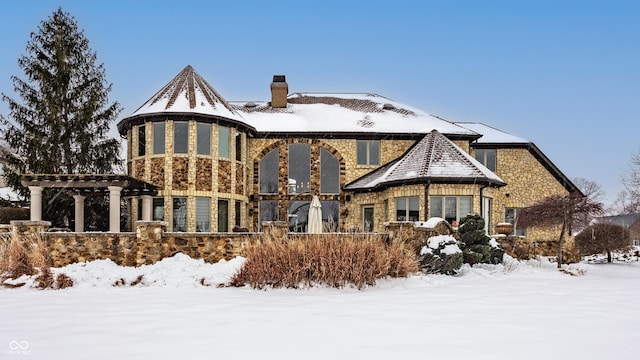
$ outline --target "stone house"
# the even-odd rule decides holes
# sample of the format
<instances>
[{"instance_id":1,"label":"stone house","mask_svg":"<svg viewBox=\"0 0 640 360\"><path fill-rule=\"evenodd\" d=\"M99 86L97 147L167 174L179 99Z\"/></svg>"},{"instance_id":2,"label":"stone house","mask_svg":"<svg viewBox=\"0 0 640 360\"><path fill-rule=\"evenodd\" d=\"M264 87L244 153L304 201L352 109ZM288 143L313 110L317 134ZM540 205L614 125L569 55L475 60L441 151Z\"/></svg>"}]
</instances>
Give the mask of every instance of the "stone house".
<instances>
[{"instance_id":1,"label":"stone house","mask_svg":"<svg viewBox=\"0 0 640 360\"><path fill-rule=\"evenodd\" d=\"M629 233L629 237L630 245L636 246L640 246L640 213L631 213L629 214L624 214L611 216L607 216L596 218L594 221L598 223L604 223L622 226Z\"/></svg>"},{"instance_id":2,"label":"stone house","mask_svg":"<svg viewBox=\"0 0 640 360\"><path fill-rule=\"evenodd\" d=\"M375 94L290 93L284 76L273 76L270 101L231 102L226 100L191 67L187 67L134 112L118 123L118 130L127 140L128 175L156 186L159 193L153 198L152 218L168 222L168 231L203 232L228 232L237 226L256 231L264 221L287 221L291 232L306 231L307 213L312 196L317 195L321 201L325 231L384 231L386 223L393 221L424 221L432 217L442 217L454 225L469 213L481 214L487 221L488 233L494 233L497 223L514 221L520 209L552 194L580 191L533 143L479 123L454 123ZM515 233L533 240L557 238L544 231L516 227ZM141 200L135 196L130 198L131 220L142 219Z\"/></svg>"}]
</instances>

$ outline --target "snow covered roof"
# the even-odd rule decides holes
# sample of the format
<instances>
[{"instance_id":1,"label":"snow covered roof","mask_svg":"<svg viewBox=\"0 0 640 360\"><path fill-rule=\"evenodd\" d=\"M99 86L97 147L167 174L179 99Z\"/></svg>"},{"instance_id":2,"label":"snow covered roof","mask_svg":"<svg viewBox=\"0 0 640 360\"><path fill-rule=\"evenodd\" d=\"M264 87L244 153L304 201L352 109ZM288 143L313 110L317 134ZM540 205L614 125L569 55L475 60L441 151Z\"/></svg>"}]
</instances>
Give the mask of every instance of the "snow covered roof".
<instances>
[{"instance_id":1,"label":"snow covered roof","mask_svg":"<svg viewBox=\"0 0 640 360\"><path fill-rule=\"evenodd\" d=\"M605 223L617 225L621 226L627 229L629 228L639 221L640 221L640 213L632 213L628 214L623 214L619 215L599 217L593 220L598 223Z\"/></svg>"},{"instance_id":2,"label":"snow covered roof","mask_svg":"<svg viewBox=\"0 0 640 360\"><path fill-rule=\"evenodd\" d=\"M456 124L462 126L475 132L483 136L477 139L476 143L481 144L527 144L531 142L524 139L507 133L503 131L487 125L480 123L460 122L456 122Z\"/></svg>"},{"instance_id":3,"label":"snow covered roof","mask_svg":"<svg viewBox=\"0 0 640 360\"><path fill-rule=\"evenodd\" d=\"M266 102L259 103L253 102L231 102L234 108L240 113L246 123L262 133L333 133L422 134L435 130L451 136L461 136L469 138L475 138L479 136L475 131L428 114L424 112L376 94L366 93L294 93L288 96L287 108L274 109Z\"/></svg>"},{"instance_id":4,"label":"snow covered roof","mask_svg":"<svg viewBox=\"0 0 640 360\"><path fill-rule=\"evenodd\" d=\"M353 190L351 191L382 189L396 185L431 182L448 182L482 184L494 186L503 186L507 184L499 177L480 163L438 131L433 130L413 146L401 157L367 174L345 186L345 190Z\"/></svg>"},{"instance_id":5,"label":"snow covered roof","mask_svg":"<svg viewBox=\"0 0 640 360\"><path fill-rule=\"evenodd\" d=\"M174 78L128 117L122 120L118 125L119 131L123 134L132 120L145 117L170 113L175 114L189 114L207 117L222 118L237 122L243 122L242 118L232 106L203 78L189 65L188 65Z\"/></svg>"}]
</instances>

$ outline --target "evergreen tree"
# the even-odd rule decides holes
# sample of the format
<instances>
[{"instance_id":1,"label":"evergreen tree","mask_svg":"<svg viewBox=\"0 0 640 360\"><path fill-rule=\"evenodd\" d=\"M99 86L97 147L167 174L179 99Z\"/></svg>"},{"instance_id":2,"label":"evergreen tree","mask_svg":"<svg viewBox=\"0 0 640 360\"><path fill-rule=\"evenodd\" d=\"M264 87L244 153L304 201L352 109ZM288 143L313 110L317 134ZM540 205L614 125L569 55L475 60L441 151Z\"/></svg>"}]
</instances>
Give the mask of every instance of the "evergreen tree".
<instances>
[{"instance_id":1,"label":"evergreen tree","mask_svg":"<svg viewBox=\"0 0 640 360\"><path fill-rule=\"evenodd\" d=\"M26 48L26 55L22 55L17 62L24 72L25 80L15 76L11 77L18 100L3 93L1 98L8 103L10 112L7 118L1 117L4 140L13 152L9 157L9 165L6 170L7 183L26 197L29 193L20 183L20 173L70 174L75 173L111 173L122 164L119 157L120 145L117 140L108 137L109 127L122 109L117 102L109 103L108 96L112 86L106 82L104 64L97 64L97 54L89 48L89 43L73 17L59 9L47 19L41 22L37 32L32 32ZM58 226L68 225L72 209L73 199L54 190L43 192L43 218ZM103 198L86 202L88 207L103 201Z\"/></svg>"}]
</instances>

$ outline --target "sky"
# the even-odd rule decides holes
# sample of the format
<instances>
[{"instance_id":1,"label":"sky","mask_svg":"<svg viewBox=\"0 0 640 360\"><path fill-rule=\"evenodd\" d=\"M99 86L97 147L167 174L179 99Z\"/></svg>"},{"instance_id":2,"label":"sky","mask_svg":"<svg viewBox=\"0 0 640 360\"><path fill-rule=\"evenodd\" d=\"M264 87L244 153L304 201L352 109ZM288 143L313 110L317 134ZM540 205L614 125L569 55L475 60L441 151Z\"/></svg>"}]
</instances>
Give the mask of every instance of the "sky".
<instances>
[{"instance_id":1,"label":"sky","mask_svg":"<svg viewBox=\"0 0 640 360\"><path fill-rule=\"evenodd\" d=\"M286 74L290 92L357 92L376 93L452 121L481 122L535 143L570 179L583 178L599 183L606 194L606 202L611 203L622 188L621 177L628 171L631 155L640 151L640 112L639 108L640 78L640 1L605 0L473 1L404 1L205 1L131 1L34 0L4 2L0 14L0 91L13 97L11 76L25 77L17 62L38 24L60 7L76 20L106 70L107 81L113 84L110 100L119 102L124 109L115 123L133 112L187 65L192 65L226 100L269 100L272 75ZM0 102L0 114L9 115L6 103Z\"/></svg>"}]
</instances>

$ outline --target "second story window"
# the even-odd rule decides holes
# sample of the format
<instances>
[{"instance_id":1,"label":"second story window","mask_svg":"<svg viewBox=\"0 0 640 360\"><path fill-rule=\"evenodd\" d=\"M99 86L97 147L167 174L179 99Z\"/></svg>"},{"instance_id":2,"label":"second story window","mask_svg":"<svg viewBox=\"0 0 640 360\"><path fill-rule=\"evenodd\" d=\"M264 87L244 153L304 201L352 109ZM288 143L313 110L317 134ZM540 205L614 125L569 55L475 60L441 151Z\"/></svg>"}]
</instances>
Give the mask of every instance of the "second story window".
<instances>
[{"instance_id":1,"label":"second story window","mask_svg":"<svg viewBox=\"0 0 640 360\"><path fill-rule=\"evenodd\" d=\"M211 155L211 124L197 123L197 155Z\"/></svg>"},{"instance_id":2,"label":"second story window","mask_svg":"<svg viewBox=\"0 0 640 360\"><path fill-rule=\"evenodd\" d=\"M496 172L496 149L475 149L475 158L486 167L490 170Z\"/></svg>"},{"instance_id":3,"label":"second story window","mask_svg":"<svg viewBox=\"0 0 640 360\"><path fill-rule=\"evenodd\" d=\"M159 123L153 123L153 154L165 154L165 125L164 121Z\"/></svg>"},{"instance_id":4,"label":"second story window","mask_svg":"<svg viewBox=\"0 0 640 360\"><path fill-rule=\"evenodd\" d=\"M242 134L238 131L236 129L235 138L235 156L237 161L241 161L242 159Z\"/></svg>"},{"instance_id":5,"label":"second story window","mask_svg":"<svg viewBox=\"0 0 640 360\"><path fill-rule=\"evenodd\" d=\"M259 165L259 192L262 194L278 194L278 174L279 149L276 148L271 151L262 158Z\"/></svg>"},{"instance_id":6,"label":"second story window","mask_svg":"<svg viewBox=\"0 0 640 360\"><path fill-rule=\"evenodd\" d=\"M230 142L229 140L230 132L228 127L218 126L218 140L219 138L218 147L218 156L221 158L230 158Z\"/></svg>"},{"instance_id":7,"label":"second story window","mask_svg":"<svg viewBox=\"0 0 640 360\"><path fill-rule=\"evenodd\" d=\"M179 154L186 154L188 151L188 136L189 124L185 122L174 122L174 153Z\"/></svg>"},{"instance_id":8,"label":"second story window","mask_svg":"<svg viewBox=\"0 0 640 360\"><path fill-rule=\"evenodd\" d=\"M138 156L144 156L146 152L146 127L144 124L138 126Z\"/></svg>"},{"instance_id":9,"label":"second story window","mask_svg":"<svg viewBox=\"0 0 640 360\"><path fill-rule=\"evenodd\" d=\"M311 152L310 145L306 144L290 144L288 148L289 149L288 180L288 193L291 194L306 193L310 191L310 181L311 177L310 160Z\"/></svg>"},{"instance_id":10,"label":"second story window","mask_svg":"<svg viewBox=\"0 0 640 360\"><path fill-rule=\"evenodd\" d=\"M357 165L380 165L380 142L377 140L357 140Z\"/></svg>"}]
</instances>

